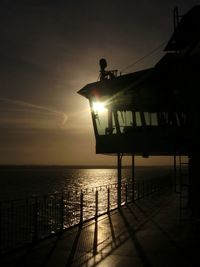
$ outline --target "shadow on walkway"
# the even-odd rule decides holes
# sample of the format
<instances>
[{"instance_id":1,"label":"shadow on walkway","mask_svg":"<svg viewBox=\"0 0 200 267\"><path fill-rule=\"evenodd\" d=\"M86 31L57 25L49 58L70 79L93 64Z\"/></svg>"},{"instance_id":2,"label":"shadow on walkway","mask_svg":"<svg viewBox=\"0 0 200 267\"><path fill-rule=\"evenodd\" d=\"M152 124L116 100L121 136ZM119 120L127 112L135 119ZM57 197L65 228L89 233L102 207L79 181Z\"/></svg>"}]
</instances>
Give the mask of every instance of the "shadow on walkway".
<instances>
[{"instance_id":1,"label":"shadow on walkway","mask_svg":"<svg viewBox=\"0 0 200 267\"><path fill-rule=\"evenodd\" d=\"M125 226L129 233L129 235L133 242L136 249L138 255L141 261L143 267L144 266L152 267L152 266L146 254L144 249L137 238L136 233L136 231L132 229L131 225L130 227L130 223L127 219L124 213L123 209L120 209L119 211L121 216L123 219Z\"/></svg>"},{"instance_id":2,"label":"shadow on walkway","mask_svg":"<svg viewBox=\"0 0 200 267\"><path fill-rule=\"evenodd\" d=\"M183 266L195 266L190 258L196 258L189 247L194 245L194 239L190 240L191 236L188 232L183 234L182 229L178 223L177 217L178 211L177 196L167 195L158 195L153 197L136 201L135 203L125 206L120 209L113 211L94 220L83 224L82 227L76 227L70 230L65 231L59 237L55 237L39 244L32 248L28 248L22 252L6 256L0 262L1 267L11 267L18 266L23 267L27 266L32 267L55 267L92 267L97 266L102 267L107 266L111 267L116 266L120 267L123 266L129 267L136 266L162 267Z\"/></svg>"}]
</instances>

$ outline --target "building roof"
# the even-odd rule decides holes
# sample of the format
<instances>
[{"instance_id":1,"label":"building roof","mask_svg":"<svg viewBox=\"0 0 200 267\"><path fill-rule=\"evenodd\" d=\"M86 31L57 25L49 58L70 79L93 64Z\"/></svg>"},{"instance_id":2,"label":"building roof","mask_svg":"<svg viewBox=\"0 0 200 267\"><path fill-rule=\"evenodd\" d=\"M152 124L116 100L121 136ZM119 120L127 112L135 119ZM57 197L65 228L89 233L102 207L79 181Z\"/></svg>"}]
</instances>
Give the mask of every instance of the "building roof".
<instances>
[{"instance_id":1,"label":"building roof","mask_svg":"<svg viewBox=\"0 0 200 267\"><path fill-rule=\"evenodd\" d=\"M152 76L154 76L155 69L153 68L149 68L151 69L148 69L132 73L120 76L115 77L110 79L105 79L105 80L92 83L88 84L78 91L79 94L89 99L89 98L94 97L98 97L117 94L115 93L120 92L126 92L132 90L136 90L144 86L144 83L148 81L148 83ZM149 83L148 84L149 87Z\"/></svg>"}]
</instances>

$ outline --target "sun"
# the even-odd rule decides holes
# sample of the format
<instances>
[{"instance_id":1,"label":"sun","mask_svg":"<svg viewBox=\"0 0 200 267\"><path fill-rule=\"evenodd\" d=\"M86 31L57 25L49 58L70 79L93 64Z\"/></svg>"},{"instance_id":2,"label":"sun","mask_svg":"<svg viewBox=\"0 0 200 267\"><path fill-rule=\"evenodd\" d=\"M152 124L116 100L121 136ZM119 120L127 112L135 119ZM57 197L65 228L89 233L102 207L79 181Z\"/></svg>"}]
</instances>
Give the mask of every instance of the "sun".
<instances>
[{"instance_id":1,"label":"sun","mask_svg":"<svg viewBox=\"0 0 200 267\"><path fill-rule=\"evenodd\" d=\"M93 102L92 107L95 112L100 113L104 113L102 112L106 111L105 104L102 102Z\"/></svg>"}]
</instances>

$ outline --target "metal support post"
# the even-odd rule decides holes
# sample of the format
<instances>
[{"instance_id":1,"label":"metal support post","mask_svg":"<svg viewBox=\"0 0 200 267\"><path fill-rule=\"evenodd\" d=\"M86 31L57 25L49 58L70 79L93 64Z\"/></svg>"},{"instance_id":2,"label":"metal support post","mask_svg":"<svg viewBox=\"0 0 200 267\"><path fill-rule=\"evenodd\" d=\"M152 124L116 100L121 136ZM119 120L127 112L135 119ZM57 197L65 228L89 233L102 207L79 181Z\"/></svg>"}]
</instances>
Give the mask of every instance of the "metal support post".
<instances>
[{"instance_id":1,"label":"metal support post","mask_svg":"<svg viewBox=\"0 0 200 267\"><path fill-rule=\"evenodd\" d=\"M129 185L125 184L125 202L127 205L128 201L128 186Z\"/></svg>"},{"instance_id":2,"label":"metal support post","mask_svg":"<svg viewBox=\"0 0 200 267\"><path fill-rule=\"evenodd\" d=\"M62 232L64 228L64 194L62 191L61 195L60 204L60 217L61 215L60 222L60 232Z\"/></svg>"},{"instance_id":3,"label":"metal support post","mask_svg":"<svg viewBox=\"0 0 200 267\"><path fill-rule=\"evenodd\" d=\"M80 219L79 224L82 225L83 223L83 193L81 189L80 200Z\"/></svg>"},{"instance_id":4,"label":"metal support post","mask_svg":"<svg viewBox=\"0 0 200 267\"><path fill-rule=\"evenodd\" d=\"M107 203L107 212L111 211L110 210L110 188L108 188L107 191L108 200Z\"/></svg>"},{"instance_id":5,"label":"metal support post","mask_svg":"<svg viewBox=\"0 0 200 267\"><path fill-rule=\"evenodd\" d=\"M98 215L98 190L96 190L95 197L95 219L97 219Z\"/></svg>"},{"instance_id":6,"label":"metal support post","mask_svg":"<svg viewBox=\"0 0 200 267\"><path fill-rule=\"evenodd\" d=\"M135 158L133 154L132 155L132 202L136 201L135 200Z\"/></svg>"},{"instance_id":7,"label":"metal support post","mask_svg":"<svg viewBox=\"0 0 200 267\"><path fill-rule=\"evenodd\" d=\"M119 153L117 155L118 174L118 208L121 207L121 188L122 172L122 160L123 154Z\"/></svg>"},{"instance_id":8,"label":"metal support post","mask_svg":"<svg viewBox=\"0 0 200 267\"><path fill-rule=\"evenodd\" d=\"M177 193L177 170L176 165L177 167L176 160L176 154L174 154L174 183L175 193Z\"/></svg>"},{"instance_id":9,"label":"metal support post","mask_svg":"<svg viewBox=\"0 0 200 267\"><path fill-rule=\"evenodd\" d=\"M34 198L33 209L33 239L32 241L34 244L37 243L38 239L38 198L36 197Z\"/></svg>"}]
</instances>

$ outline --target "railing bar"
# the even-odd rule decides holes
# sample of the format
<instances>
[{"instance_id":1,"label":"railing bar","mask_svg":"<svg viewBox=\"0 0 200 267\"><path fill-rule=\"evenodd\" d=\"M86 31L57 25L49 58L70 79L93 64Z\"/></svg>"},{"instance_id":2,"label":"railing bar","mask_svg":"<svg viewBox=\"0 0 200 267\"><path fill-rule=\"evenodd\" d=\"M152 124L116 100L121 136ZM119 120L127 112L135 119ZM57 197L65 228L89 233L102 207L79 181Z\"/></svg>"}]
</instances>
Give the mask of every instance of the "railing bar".
<instances>
[{"instance_id":1,"label":"railing bar","mask_svg":"<svg viewBox=\"0 0 200 267\"><path fill-rule=\"evenodd\" d=\"M1 250L11 249L22 243L26 243L32 240L34 242L52 233L56 233L60 230L77 224L81 221L85 221L89 218L96 218L100 215L115 209L117 205L115 201L117 194L117 183L113 183L108 185L103 185L92 188L87 188L82 191L82 193L75 190L71 193L65 190L62 192L56 192L52 194L47 194L43 196L37 196L20 200L4 201L0 202L0 246ZM167 179L163 180L158 178L149 180L137 181L132 186L122 181L122 203L128 203L131 198L132 200L133 190L136 192L135 196L135 200L144 197L170 185ZM88 201L84 203L81 199L81 194L86 193L85 200ZM84 204L91 207L86 211L83 217ZM106 189L107 193L107 201L103 196ZM94 192L95 199L91 200L91 193ZM92 210L95 212L91 215ZM30 235L32 231L32 236Z\"/></svg>"}]
</instances>

